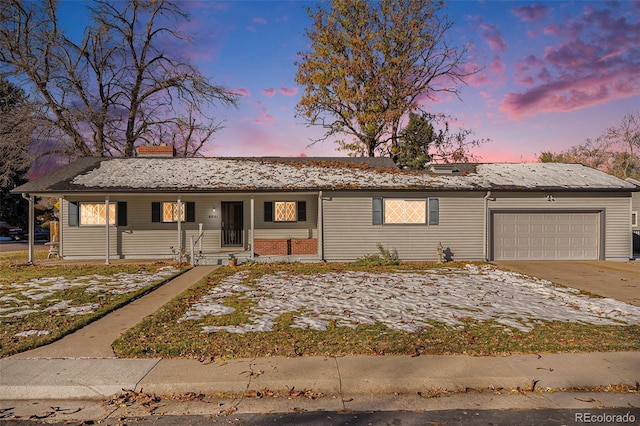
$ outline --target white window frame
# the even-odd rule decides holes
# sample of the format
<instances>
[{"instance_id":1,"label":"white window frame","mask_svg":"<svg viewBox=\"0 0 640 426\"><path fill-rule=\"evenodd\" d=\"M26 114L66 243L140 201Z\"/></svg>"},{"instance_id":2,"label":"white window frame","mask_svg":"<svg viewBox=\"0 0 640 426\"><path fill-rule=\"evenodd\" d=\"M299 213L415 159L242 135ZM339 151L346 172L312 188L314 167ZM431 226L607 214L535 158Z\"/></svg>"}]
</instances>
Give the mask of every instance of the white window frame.
<instances>
[{"instance_id":1,"label":"white window frame","mask_svg":"<svg viewBox=\"0 0 640 426\"><path fill-rule=\"evenodd\" d=\"M634 227L639 227L639 224L638 211L632 211L631 216L631 226Z\"/></svg>"},{"instance_id":2,"label":"white window frame","mask_svg":"<svg viewBox=\"0 0 640 426\"><path fill-rule=\"evenodd\" d=\"M294 223L298 221L298 201L273 201L273 222L282 223ZM285 206L284 210L286 214L287 204L294 204L294 218L292 219L286 218L282 219L278 219L277 214L278 209L277 206L279 204L284 204Z\"/></svg>"},{"instance_id":3,"label":"white window frame","mask_svg":"<svg viewBox=\"0 0 640 426\"><path fill-rule=\"evenodd\" d=\"M106 217L102 216L98 218L98 223L85 223L85 222L89 216L85 213L83 215L83 210L87 208L88 205L95 206L105 206L106 202L79 202L78 209L78 225L83 227L98 226L105 226ZM116 203L109 203L109 226L115 226L116 224L117 216Z\"/></svg>"},{"instance_id":4,"label":"white window frame","mask_svg":"<svg viewBox=\"0 0 640 426\"><path fill-rule=\"evenodd\" d=\"M177 223L178 221L177 217L178 201L172 201L174 202L169 201L169 202L160 202L160 207L161 223ZM180 202L180 222L185 222L186 218L186 207L184 202ZM171 205L171 217L172 218L168 219L165 214L165 205Z\"/></svg>"}]
</instances>

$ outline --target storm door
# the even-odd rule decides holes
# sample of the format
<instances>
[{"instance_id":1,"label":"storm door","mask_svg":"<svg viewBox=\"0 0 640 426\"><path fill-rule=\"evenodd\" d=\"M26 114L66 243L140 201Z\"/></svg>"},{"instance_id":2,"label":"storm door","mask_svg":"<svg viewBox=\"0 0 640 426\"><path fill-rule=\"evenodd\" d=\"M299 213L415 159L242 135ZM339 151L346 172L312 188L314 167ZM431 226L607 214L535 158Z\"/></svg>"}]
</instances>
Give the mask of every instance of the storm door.
<instances>
[{"instance_id":1,"label":"storm door","mask_svg":"<svg viewBox=\"0 0 640 426\"><path fill-rule=\"evenodd\" d=\"M234 247L243 246L243 202L221 202L222 218L222 247Z\"/></svg>"}]
</instances>

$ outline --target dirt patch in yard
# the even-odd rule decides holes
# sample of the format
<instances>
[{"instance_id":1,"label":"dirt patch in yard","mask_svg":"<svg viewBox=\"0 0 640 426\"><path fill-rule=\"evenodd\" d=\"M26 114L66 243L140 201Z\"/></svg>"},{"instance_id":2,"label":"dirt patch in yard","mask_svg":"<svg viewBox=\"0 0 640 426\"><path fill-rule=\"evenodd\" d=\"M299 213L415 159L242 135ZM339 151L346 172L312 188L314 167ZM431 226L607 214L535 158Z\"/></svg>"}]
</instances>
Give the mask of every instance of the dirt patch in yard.
<instances>
[{"instance_id":1,"label":"dirt patch in yard","mask_svg":"<svg viewBox=\"0 0 640 426\"><path fill-rule=\"evenodd\" d=\"M640 306L640 262L582 261L498 261L493 262L496 266L554 282L560 284L602 296L611 298L631 304Z\"/></svg>"}]
</instances>

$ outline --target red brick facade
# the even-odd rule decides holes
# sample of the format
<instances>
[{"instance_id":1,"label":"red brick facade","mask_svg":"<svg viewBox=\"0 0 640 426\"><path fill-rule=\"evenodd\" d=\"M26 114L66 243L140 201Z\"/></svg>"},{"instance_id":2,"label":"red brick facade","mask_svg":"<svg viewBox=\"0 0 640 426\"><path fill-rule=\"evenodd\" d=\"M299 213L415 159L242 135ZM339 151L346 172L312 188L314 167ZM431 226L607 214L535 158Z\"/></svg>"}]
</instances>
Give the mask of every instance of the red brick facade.
<instances>
[{"instance_id":1,"label":"red brick facade","mask_svg":"<svg viewBox=\"0 0 640 426\"><path fill-rule=\"evenodd\" d=\"M304 239L254 239L254 252L258 255L298 255L317 254L318 244L317 238L308 238Z\"/></svg>"}]
</instances>

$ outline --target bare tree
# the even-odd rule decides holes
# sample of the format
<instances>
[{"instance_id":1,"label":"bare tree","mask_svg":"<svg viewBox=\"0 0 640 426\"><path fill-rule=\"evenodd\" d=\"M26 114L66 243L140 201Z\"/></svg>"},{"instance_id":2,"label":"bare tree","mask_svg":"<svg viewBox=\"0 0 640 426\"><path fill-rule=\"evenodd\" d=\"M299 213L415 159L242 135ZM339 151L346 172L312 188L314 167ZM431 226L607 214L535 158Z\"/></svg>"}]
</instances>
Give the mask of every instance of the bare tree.
<instances>
[{"instance_id":1,"label":"bare tree","mask_svg":"<svg viewBox=\"0 0 640 426\"><path fill-rule=\"evenodd\" d=\"M608 129L600 136L595 139L587 139L585 143L571 147L564 151L558 153L552 152L544 152L539 155L539 162L556 162L579 163L593 167L622 178L640 178L640 139L640 112L625 114L619 125Z\"/></svg>"},{"instance_id":2,"label":"bare tree","mask_svg":"<svg viewBox=\"0 0 640 426\"><path fill-rule=\"evenodd\" d=\"M187 42L187 37L174 30L187 16L176 4L166 0L129 0L125 2L96 0L90 8L93 23L86 28L81 42L72 40L60 29L56 1L26 2L7 0L0 8L0 73L18 80L30 90L41 107L38 114L40 139L58 141L57 147L46 149L50 153L60 153L72 156L104 156L111 155L134 156L136 146L145 140L155 142L188 110L197 111L202 121L191 125L218 129L220 125L204 115L205 106L220 102L225 105L235 105L236 97L223 87L213 84L194 66L162 48L170 42ZM201 144L195 137L190 143Z\"/></svg>"},{"instance_id":3,"label":"bare tree","mask_svg":"<svg viewBox=\"0 0 640 426\"><path fill-rule=\"evenodd\" d=\"M458 94L458 85L471 73L462 67L467 49L450 45L446 37L452 24L444 13L444 3L439 0L382 0L375 2L360 0L333 0L328 8L321 6L308 10L313 23L307 34L311 44L309 50L301 53L296 80L305 89L296 111L310 124L322 126L326 131L322 140L338 134L350 135L354 141L338 141L340 147L353 155L395 155L403 120L409 112L420 109L420 99L432 97L439 92Z\"/></svg>"}]
</instances>

